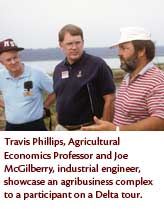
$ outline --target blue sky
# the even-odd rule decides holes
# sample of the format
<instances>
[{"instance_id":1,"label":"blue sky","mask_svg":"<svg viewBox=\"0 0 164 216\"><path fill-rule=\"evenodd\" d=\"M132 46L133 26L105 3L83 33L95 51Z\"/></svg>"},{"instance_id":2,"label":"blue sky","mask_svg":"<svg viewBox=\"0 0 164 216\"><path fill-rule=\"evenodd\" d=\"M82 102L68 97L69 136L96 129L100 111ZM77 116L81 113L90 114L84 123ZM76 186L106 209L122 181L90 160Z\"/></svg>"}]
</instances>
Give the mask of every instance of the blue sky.
<instances>
[{"instance_id":1,"label":"blue sky","mask_svg":"<svg viewBox=\"0 0 164 216\"><path fill-rule=\"evenodd\" d=\"M1 9L0 18L0 40L7 38L12 38L20 45L26 48L50 48L58 46L58 31L66 24L70 23L78 25L84 30L85 47L100 47L109 46L119 39L119 28L127 26L142 26L151 32L153 41L155 41L157 45L164 45L164 34L163 25L164 15L163 11L164 5L164 1L162 0L151 1L147 0L79 0L16 0L12 1L6 0L0 0Z\"/></svg>"}]
</instances>

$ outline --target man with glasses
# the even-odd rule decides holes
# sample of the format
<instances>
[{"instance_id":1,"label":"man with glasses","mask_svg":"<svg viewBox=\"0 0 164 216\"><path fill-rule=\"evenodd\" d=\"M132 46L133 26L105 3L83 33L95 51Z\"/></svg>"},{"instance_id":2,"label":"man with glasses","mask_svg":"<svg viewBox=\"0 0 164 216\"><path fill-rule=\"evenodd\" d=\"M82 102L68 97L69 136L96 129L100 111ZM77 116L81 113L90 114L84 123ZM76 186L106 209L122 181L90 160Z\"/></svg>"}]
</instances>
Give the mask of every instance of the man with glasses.
<instances>
[{"instance_id":1,"label":"man with glasses","mask_svg":"<svg viewBox=\"0 0 164 216\"><path fill-rule=\"evenodd\" d=\"M108 121L112 121L113 111L113 103L115 96L115 86L113 81L112 72L108 65L101 58L87 54L84 50L84 44L83 33L81 29L77 26L69 24L65 26L60 30L59 35L59 44L64 53L66 57L62 62L57 65L54 71L53 79L54 83L54 90L56 97L56 106L58 117L58 124L55 130L79 130L82 126L91 125L93 122L93 116L95 115L104 120Z\"/></svg>"}]
</instances>

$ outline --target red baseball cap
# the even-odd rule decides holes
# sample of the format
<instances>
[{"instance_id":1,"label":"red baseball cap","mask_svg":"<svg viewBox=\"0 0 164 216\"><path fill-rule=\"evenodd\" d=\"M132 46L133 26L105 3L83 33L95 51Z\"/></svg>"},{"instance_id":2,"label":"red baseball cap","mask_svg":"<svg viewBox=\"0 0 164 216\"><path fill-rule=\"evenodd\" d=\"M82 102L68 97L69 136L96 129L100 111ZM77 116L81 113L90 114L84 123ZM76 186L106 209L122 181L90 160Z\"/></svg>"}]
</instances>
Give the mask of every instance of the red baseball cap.
<instances>
[{"instance_id":1,"label":"red baseball cap","mask_svg":"<svg viewBox=\"0 0 164 216\"><path fill-rule=\"evenodd\" d=\"M19 51L24 50L24 48L18 47L13 40L14 39L6 39L0 42L0 54L4 52L15 50L15 51Z\"/></svg>"}]
</instances>

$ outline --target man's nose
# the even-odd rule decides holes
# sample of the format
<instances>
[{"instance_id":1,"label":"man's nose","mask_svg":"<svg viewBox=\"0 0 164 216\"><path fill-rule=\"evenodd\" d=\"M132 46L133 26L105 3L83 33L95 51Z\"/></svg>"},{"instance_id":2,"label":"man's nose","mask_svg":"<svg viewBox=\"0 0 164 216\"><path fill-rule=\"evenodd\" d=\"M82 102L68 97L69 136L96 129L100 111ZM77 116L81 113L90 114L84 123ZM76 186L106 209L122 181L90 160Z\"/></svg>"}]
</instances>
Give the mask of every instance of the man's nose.
<instances>
[{"instance_id":1,"label":"man's nose","mask_svg":"<svg viewBox=\"0 0 164 216\"><path fill-rule=\"evenodd\" d=\"M122 56L122 50L120 49L118 49L118 55L119 57Z\"/></svg>"},{"instance_id":2,"label":"man's nose","mask_svg":"<svg viewBox=\"0 0 164 216\"><path fill-rule=\"evenodd\" d=\"M14 64L15 64L16 60L15 59L11 59L11 63Z\"/></svg>"},{"instance_id":3,"label":"man's nose","mask_svg":"<svg viewBox=\"0 0 164 216\"><path fill-rule=\"evenodd\" d=\"M76 49L77 45L76 43L72 43L72 49Z\"/></svg>"}]
</instances>

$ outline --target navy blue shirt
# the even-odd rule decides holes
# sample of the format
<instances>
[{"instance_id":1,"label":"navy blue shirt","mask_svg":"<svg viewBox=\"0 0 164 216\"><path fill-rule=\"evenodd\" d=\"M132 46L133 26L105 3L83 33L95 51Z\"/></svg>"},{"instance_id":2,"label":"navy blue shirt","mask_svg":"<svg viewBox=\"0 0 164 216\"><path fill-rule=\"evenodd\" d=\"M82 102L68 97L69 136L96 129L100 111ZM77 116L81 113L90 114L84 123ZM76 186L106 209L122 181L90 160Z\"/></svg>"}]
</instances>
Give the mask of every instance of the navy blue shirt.
<instances>
[{"instance_id":1,"label":"navy blue shirt","mask_svg":"<svg viewBox=\"0 0 164 216\"><path fill-rule=\"evenodd\" d=\"M54 71L53 79L54 83L54 91L56 95L56 109L58 113L58 120L59 124L66 125L73 125L82 124L93 120L93 114L100 118L102 116L104 103L103 96L115 92L115 86L113 81L112 72L108 65L105 62L105 61L98 57L90 55L84 52L80 59L72 65L69 64L66 59L57 65Z\"/></svg>"}]
</instances>

